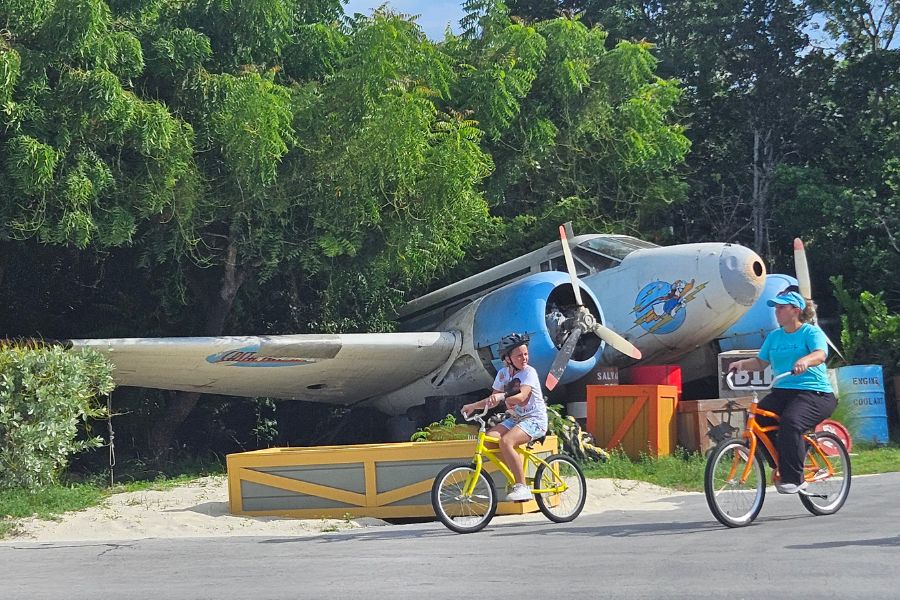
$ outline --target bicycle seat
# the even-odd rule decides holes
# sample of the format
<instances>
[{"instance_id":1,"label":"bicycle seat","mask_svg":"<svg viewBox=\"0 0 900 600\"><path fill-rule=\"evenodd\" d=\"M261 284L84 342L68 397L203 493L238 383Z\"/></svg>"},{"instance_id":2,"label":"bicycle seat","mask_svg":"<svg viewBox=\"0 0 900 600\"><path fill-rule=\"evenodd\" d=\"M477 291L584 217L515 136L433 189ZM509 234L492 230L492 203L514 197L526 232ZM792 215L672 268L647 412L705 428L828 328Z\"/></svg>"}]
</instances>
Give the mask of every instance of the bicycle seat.
<instances>
[{"instance_id":1,"label":"bicycle seat","mask_svg":"<svg viewBox=\"0 0 900 600\"><path fill-rule=\"evenodd\" d=\"M537 444L542 444L546 438L546 434L542 436L531 441L527 443L526 447L528 450L532 450L534 445Z\"/></svg>"}]
</instances>

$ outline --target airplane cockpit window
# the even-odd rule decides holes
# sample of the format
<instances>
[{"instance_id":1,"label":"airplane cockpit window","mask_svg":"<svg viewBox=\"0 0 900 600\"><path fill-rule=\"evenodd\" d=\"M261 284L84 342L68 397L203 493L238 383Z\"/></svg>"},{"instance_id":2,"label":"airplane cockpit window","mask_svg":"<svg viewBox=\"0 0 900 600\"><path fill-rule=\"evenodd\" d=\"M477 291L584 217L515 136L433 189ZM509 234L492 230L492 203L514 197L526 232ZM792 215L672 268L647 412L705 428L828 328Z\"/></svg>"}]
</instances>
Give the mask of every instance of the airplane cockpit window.
<instances>
[{"instance_id":1,"label":"airplane cockpit window","mask_svg":"<svg viewBox=\"0 0 900 600\"><path fill-rule=\"evenodd\" d=\"M616 235L602 235L597 237L583 241L573 248L573 256L576 266L576 271L579 277L598 272L617 266L629 254L638 249L654 248L659 246L630 236ZM541 271L567 271L564 256L561 254L539 264Z\"/></svg>"},{"instance_id":2,"label":"airplane cockpit window","mask_svg":"<svg viewBox=\"0 0 900 600\"><path fill-rule=\"evenodd\" d=\"M580 247L576 247L574 253L578 261L590 264L592 272L598 272L618 265L621 261L617 259L613 259L596 253Z\"/></svg>"},{"instance_id":3,"label":"airplane cockpit window","mask_svg":"<svg viewBox=\"0 0 900 600\"><path fill-rule=\"evenodd\" d=\"M568 272L564 256L562 254L540 264L541 272L552 271ZM576 255L573 256L576 268L576 273L580 278L596 271L591 262L586 262L583 257L577 255L577 247L576 250Z\"/></svg>"},{"instance_id":4,"label":"airplane cockpit window","mask_svg":"<svg viewBox=\"0 0 900 600\"><path fill-rule=\"evenodd\" d=\"M655 244L629 236L615 235L609 235L590 239L580 243L578 248L588 250L603 256L620 261L624 259L627 255L638 249L645 249L659 247Z\"/></svg>"},{"instance_id":5,"label":"airplane cockpit window","mask_svg":"<svg viewBox=\"0 0 900 600\"><path fill-rule=\"evenodd\" d=\"M577 277L584 277L592 272L579 256L573 256L575 264ZM569 272L563 255L559 256L551 259L551 270L565 272Z\"/></svg>"}]
</instances>

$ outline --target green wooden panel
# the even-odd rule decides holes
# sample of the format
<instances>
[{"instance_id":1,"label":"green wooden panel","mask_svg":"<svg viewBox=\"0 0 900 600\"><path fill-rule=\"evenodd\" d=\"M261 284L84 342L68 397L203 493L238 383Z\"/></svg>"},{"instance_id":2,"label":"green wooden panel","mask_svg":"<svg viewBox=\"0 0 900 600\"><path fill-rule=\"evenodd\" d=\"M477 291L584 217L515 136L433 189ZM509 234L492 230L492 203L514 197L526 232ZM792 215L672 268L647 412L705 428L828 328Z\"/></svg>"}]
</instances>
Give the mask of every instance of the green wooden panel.
<instances>
[{"instance_id":1,"label":"green wooden panel","mask_svg":"<svg viewBox=\"0 0 900 600\"><path fill-rule=\"evenodd\" d=\"M260 511L308 509L345 508L351 509L358 506L316 496L308 495L247 481L241 481L241 491L243 511Z\"/></svg>"},{"instance_id":2,"label":"green wooden panel","mask_svg":"<svg viewBox=\"0 0 900 600\"><path fill-rule=\"evenodd\" d=\"M317 465L297 465L273 467L256 467L249 470L270 474L294 480L306 482L361 494L365 494L365 473L363 463L343 463L341 464Z\"/></svg>"}]
</instances>

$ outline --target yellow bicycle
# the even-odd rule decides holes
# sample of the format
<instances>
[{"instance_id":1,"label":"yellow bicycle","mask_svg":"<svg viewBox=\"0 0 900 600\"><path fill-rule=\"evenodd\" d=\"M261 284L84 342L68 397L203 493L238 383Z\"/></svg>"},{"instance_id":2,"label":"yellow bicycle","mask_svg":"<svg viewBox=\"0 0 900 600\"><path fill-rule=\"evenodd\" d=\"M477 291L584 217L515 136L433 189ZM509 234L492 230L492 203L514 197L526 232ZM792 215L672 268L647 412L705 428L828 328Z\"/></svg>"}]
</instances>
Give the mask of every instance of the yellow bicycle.
<instances>
[{"instance_id":1,"label":"yellow bicycle","mask_svg":"<svg viewBox=\"0 0 900 600\"><path fill-rule=\"evenodd\" d=\"M500 439L486 435L486 408L480 413L474 413L465 420L478 421L480 425L472 462L448 465L439 472L434 481L431 492L432 506L437 517L446 527L458 533L472 533L483 529L495 515L498 503L498 491L492 476L485 471L485 459L494 464L505 479L505 483L514 484L514 477L501 458L499 448L488 448L485 443L498 443ZM543 459L532 452L530 444L516 448L523 457L526 474L533 471L534 477L528 477L529 486L542 513L550 520L559 523L572 521L582 512L586 499L586 481L583 473L576 461L566 455L555 454Z\"/></svg>"}]
</instances>

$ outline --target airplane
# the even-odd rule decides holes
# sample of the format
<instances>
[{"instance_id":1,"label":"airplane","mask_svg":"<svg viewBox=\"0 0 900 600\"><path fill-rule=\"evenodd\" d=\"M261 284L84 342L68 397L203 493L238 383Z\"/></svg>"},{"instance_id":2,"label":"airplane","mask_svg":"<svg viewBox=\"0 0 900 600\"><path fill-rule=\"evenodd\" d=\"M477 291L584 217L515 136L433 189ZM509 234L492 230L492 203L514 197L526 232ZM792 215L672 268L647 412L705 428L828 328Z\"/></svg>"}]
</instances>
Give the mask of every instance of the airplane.
<instances>
[{"instance_id":1,"label":"airplane","mask_svg":"<svg viewBox=\"0 0 900 600\"><path fill-rule=\"evenodd\" d=\"M767 274L763 260L749 248L729 243L695 243L662 247L628 235L596 234L573 236L561 225L561 240L415 299L403 306L397 316L400 329L397 333L95 339L69 340L73 348L89 348L104 352L113 364L116 385L229 395L302 400L344 406L371 406L390 416L413 415L429 398L467 396L489 388L501 363L497 350L499 339L510 332L529 333L530 364L547 377L546 388L577 381L599 365L669 364L713 345L724 336L736 339L748 331L759 331L755 322L747 323L744 332L734 328L766 289ZM715 359L704 367L715 371Z\"/></svg>"}]
</instances>

